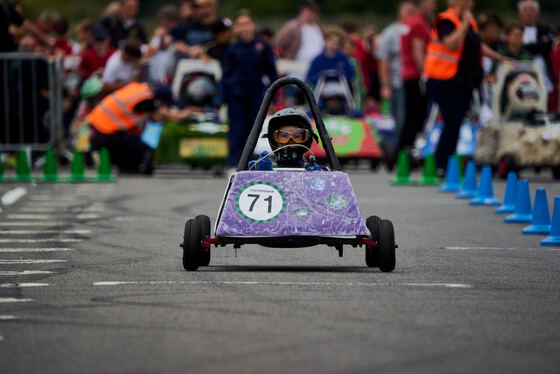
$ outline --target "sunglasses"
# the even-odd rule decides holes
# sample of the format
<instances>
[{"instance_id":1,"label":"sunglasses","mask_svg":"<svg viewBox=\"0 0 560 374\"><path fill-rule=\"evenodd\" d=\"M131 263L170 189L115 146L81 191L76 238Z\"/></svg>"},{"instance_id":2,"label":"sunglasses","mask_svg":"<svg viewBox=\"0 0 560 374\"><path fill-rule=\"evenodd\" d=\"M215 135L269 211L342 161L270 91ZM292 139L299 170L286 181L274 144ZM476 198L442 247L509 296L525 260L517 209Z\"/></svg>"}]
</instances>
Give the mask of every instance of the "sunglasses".
<instances>
[{"instance_id":1,"label":"sunglasses","mask_svg":"<svg viewBox=\"0 0 560 374\"><path fill-rule=\"evenodd\" d=\"M292 139L294 143L304 143L309 140L310 135L308 130L304 129L294 129L292 130L276 130L274 133L274 140L279 144L286 144Z\"/></svg>"}]
</instances>

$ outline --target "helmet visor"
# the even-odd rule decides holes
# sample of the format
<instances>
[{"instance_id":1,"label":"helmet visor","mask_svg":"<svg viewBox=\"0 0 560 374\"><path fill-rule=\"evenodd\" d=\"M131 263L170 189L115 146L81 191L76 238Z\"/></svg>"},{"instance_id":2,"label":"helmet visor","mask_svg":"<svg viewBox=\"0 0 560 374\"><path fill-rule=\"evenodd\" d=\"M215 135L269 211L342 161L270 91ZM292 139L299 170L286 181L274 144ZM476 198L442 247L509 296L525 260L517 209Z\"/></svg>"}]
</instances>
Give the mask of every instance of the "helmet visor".
<instances>
[{"instance_id":1,"label":"helmet visor","mask_svg":"<svg viewBox=\"0 0 560 374\"><path fill-rule=\"evenodd\" d=\"M297 129L283 130L281 129L274 132L274 140L279 144L285 144L289 143L290 139L292 139L294 143L300 144L308 141L310 136L308 129Z\"/></svg>"}]
</instances>

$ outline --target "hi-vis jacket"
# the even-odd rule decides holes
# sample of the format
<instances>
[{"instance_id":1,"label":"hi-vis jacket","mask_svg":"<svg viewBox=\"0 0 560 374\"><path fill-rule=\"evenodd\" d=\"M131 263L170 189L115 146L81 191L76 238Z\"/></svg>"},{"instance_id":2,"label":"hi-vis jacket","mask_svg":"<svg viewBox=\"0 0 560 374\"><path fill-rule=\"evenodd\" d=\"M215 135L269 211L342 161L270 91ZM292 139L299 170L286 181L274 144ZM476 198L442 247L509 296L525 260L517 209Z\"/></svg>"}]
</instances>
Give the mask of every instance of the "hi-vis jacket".
<instances>
[{"instance_id":1,"label":"hi-vis jacket","mask_svg":"<svg viewBox=\"0 0 560 374\"><path fill-rule=\"evenodd\" d=\"M431 40L428 44L424 67L424 75L432 79L445 80L453 78L458 71L459 63L463 53L465 43L464 39L459 49L453 51L446 48L442 41L439 39L437 29L438 23L443 20L448 20L452 22L457 29L461 26L462 22L454 8L450 8L436 16L431 34ZM471 18L471 24L474 30L478 32L478 27L476 21Z\"/></svg>"},{"instance_id":2,"label":"hi-vis jacket","mask_svg":"<svg viewBox=\"0 0 560 374\"><path fill-rule=\"evenodd\" d=\"M144 100L152 99L155 95L145 83L132 82L107 96L94 108L88 117L88 123L101 133L109 135L118 132L133 132L141 127L144 121L142 115L134 112L135 105Z\"/></svg>"}]
</instances>

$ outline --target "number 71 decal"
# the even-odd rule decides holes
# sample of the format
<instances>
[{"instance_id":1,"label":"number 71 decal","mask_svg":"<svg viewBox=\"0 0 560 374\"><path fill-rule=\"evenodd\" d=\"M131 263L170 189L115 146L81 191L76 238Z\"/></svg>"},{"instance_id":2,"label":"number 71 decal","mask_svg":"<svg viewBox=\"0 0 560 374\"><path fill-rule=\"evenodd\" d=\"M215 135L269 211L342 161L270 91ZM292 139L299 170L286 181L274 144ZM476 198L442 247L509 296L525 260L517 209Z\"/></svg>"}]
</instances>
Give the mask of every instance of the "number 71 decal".
<instances>
[{"instance_id":1,"label":"number 71 decal","mask_svg":"<svg viewBox=\"0 0 560 374\"><path fill-rule=\"evenodd\" d=\"M286 207L286 201L285 196L281 189L272 183L257 181L245 185L236 196L236 207L238 212L246 219L251 222L261 223L273 221L282 214Z\"/></svg>"}]
</instances>

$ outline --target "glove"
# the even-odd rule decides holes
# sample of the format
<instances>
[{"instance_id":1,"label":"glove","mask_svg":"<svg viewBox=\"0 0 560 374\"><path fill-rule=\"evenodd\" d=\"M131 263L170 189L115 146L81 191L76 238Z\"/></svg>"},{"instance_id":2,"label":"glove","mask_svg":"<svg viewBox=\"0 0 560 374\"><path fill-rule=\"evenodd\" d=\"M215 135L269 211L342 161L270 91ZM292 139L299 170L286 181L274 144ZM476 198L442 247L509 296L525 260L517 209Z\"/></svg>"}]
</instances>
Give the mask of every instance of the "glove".
<instances>
[{"instance_id":1,"label":"glove","mask_svg":"<svg viewBox=\"0 0 560 374\"><path fill-rule=\"evenodd\" d=\"M271 159L272 158L266 157L269 153L267 151L263 151L259 157L258 161L253 160L248 163L248 166L249 170L270 171L274 170L273 169L273 163Z\"/></svg>"}]
</instances>

